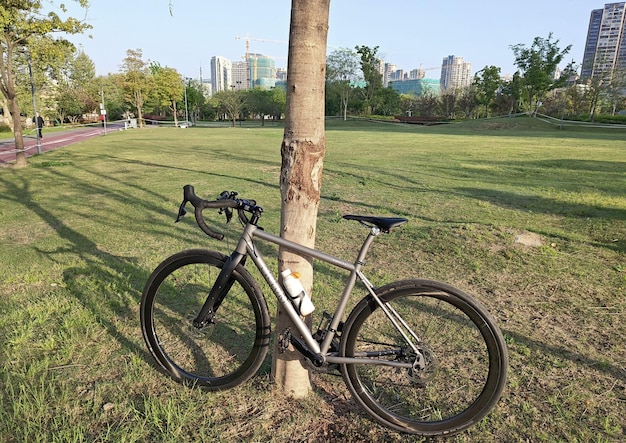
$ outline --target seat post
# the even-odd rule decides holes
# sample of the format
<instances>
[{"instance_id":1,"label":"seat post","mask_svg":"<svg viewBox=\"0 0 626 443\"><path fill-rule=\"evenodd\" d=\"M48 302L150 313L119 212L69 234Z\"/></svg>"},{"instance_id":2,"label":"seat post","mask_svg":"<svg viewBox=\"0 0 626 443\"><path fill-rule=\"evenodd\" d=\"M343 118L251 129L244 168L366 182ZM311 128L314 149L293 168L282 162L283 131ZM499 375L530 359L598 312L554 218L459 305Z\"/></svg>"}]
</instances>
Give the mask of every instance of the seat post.
<instances>
[{"instance_id":1,"label":"seat post","mask_svg":"<svg viewBox=\"0 0 626 443\"><path fill-rule=\"evenodd\" d=\"M379 228L375 226L372 226L360 250L355 263L355 267L357 271L366 263L366 257L369 249L373 241L381 232Z\"/></svg>"}]
</instances>

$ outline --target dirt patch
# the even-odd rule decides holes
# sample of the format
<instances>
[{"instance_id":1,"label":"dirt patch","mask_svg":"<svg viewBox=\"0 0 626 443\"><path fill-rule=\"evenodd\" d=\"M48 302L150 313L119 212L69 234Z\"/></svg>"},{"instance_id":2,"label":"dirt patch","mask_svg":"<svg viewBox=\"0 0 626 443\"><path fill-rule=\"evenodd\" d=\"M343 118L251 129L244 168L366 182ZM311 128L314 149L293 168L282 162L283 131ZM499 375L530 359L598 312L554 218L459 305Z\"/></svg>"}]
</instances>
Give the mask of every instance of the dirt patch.
<instances>
[{"instance_id":1,"label":"dirt patch","mask_svg":"<svg viewBox=\"0 0 626 443\"><path fill-rule=\"evenodd\" d=\"M519 234L515 238L514 243L532 247L540 247L544 245L542 238L537 234L530 232L524 232Z\"/></svg>"}]
</instances>

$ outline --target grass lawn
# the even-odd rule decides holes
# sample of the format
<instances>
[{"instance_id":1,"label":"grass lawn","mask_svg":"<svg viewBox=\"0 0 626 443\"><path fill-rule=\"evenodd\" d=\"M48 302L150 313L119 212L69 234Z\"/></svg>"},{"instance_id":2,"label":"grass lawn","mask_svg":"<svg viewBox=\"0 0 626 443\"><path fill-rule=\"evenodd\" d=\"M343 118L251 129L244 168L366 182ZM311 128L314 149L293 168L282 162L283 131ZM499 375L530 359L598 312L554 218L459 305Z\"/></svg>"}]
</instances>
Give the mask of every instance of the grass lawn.
<instances>
[{"instance_id":1,"label":"grass lawn","mask_svg":"<svg viewBox=\"0 0 626 443\"><path fill-rule=\"evenodd\" d=\"M302 402L280 397L268 378L269 364L249 383L230 391L210 394L175 384L157 370L142 340L137 310L143 286L151 271L167 256L186 248L203 247L229 252L240 226L232 224L230 240L221 242L203 236L190 217L177 225L173 223L185 183L194 184L197 194L211 199L224 190L236 190L243 198L254 198L266 208L261 224L269 231L278 232L280 203L279 187L281 127L247 126L235 128L155 128L117 132L29 159L30 167L23 169L0 168L0 442L103 441L422 441L388 431L374 423L351 400L339 377L313 373L314 393ZM400 126L368 122L329 121L317 239L318 248L351 260L366 231L340 218L345 213L406 216L411 222L375 243L365 271L376 284L408 276L441 280L474 294L496 317L506 337L511 357L508 387L496 409L481 423L450 441L614 442L626 440L626 134L621 130L560 130L529 118L472 122L436 127ZM317 264L313 297L315 326L323 310L332 307L343 277ZM529 247L515 241L522 234L537 236L541 244ZM224 221L215 214L215 227L226 232ZM272 314L276 304L268 297Z\"/></svg>"}]
</instances>

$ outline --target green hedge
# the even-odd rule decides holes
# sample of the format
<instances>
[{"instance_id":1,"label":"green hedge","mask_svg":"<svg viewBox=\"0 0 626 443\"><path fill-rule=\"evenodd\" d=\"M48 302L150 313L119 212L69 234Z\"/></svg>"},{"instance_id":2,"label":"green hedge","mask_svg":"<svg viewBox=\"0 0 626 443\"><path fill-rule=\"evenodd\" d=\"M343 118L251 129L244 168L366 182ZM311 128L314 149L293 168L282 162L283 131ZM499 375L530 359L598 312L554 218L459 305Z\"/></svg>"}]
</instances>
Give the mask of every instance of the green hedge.
<instances>
[{"instance_id":1,"label":"green hedge","mask_svg":"<svg viewBox=\"0 0 626 443\"><path fill-rule=\"evenodd\" d=\"M594 120L596 123L613 124L626 124L626 115L596 115ZM589 114L583 114L579 116L571 116L567 117L567 120L587 122L591 122L591 118Z\"/></svg>"}]
</instances>

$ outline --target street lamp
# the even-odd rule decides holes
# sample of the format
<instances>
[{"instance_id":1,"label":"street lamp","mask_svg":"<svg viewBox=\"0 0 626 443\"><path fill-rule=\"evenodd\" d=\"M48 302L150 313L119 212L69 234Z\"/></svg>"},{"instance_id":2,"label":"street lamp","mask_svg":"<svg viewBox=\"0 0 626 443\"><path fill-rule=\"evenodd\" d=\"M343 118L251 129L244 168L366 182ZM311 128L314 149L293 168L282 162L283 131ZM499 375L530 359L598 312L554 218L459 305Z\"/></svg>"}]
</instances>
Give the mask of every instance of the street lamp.
<instances>
[{"instance_id":1,"label":"street lamp","mask_svg":"<svg viewBox=\"0 0 626 443\"><path fill-rule=\"evenodd\" d=\"M189 125L188 109L187 90L188 78L185 78L184 98L185 100L185 113L186 125L190 126Z\"/></svg>"},{"instance_id":2,"label":"street lamp","mask_svg":"<svg viewBox=\"0 0 626 443\"><path fill-rule=\"evenodd\" d=\"M101 85L101 100L100 109L101 117L103 128L104 135L108 134L107 133L106 108L105 110L104 92L103 85Z\"/></svg>"},{"instance_id":3,"label":"street lamp","mask_svg":"<svg viewBox=\"0 0 626 443\"><path fill-rule=\"evenodd\" d=\"M39 122L37 118L37 106L35 93L35 89L32 70L30 52L27 56L31 87L31 92L33 103L33 119L37 129L36 134L37 146L37 150L38 154L42 154L42 150L40 134Z\"/></svg>"}]
</instances>

